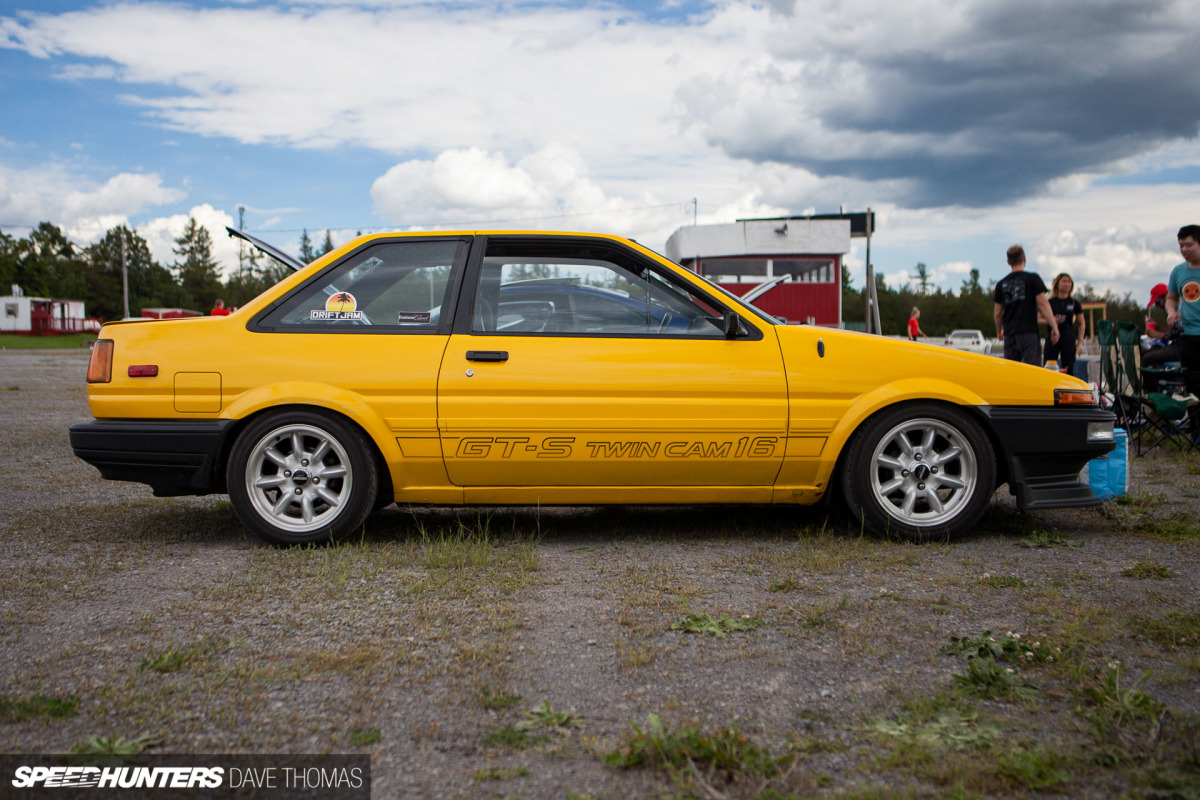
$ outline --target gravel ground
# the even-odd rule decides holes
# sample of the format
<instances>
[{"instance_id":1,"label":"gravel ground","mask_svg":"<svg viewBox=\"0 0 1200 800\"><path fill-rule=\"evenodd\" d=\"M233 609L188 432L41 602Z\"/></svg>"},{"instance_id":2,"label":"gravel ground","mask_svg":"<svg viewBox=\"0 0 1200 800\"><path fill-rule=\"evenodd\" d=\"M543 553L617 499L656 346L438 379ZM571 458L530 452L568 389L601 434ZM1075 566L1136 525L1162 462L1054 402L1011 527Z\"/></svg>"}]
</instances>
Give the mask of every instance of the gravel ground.
<instances>
[{"instance_id":1,"label":"gravel ground","mask_svg":"<svg viewBox=\"0 0 1200 800\"><path fill-rule=\"evenodd\" d=\"M336 547L283 550L267 547L243 532L225 497L159 499L144 486L108 482L71 454L66 428L87 418L84 352L0 352L0 427L8 453L0 468L9 508L0 525L0 752L62 752L100 736L138 739L160 753L370 753L375 797L961 797L1200 797L1200 518L1200 458L1159 450L1131 462L1131 499L1097 509L1021 513L1002 488L978 532L957 542L917 545L862 536L842 517L817 508L387 509L370 518L360 541ZM991 632L1000 658L968 662L950 645ZM700 633L674 629L692 615Z\"/></svg>"}]
</instances>

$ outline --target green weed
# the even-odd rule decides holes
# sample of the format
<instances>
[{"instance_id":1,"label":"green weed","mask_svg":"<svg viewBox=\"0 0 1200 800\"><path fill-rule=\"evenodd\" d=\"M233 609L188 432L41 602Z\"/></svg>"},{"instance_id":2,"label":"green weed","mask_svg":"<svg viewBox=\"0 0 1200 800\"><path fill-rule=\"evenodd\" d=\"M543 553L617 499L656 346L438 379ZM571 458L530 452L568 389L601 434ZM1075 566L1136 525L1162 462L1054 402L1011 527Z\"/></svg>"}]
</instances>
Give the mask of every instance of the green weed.
<instances>
[{"instance_id":1,"label":"green weed","mask_svg":"<svg viewBox=\"0 0 1200 800\"><path fill-rule=\"evenodd\" d=\"M1058 533L1044 530L1034 530L1019 542L1022 547L1037 549L1041 549L1057 547L1068 548L1077 548L1082 546L1081 542L1067 539Z\"/></svg>"},{"instance_id":2,"label":"green weed","mask_svg":"<svg viewBox=\"0 0 1200 800\"><path fill-rule=\"evenodd\" d=\"M1172 577L1175 571L1174 569L1165 565L1154 562L1139 562L1131 566L1121 570L1121 574L1127 577L1131 577L1141 579L1168 579Z\"/></svg>"},{"instance_id":3,"label":"green weed","mask_svg":"<svg viewBox=\"0 0 1200 800\"><path fill-rule=\"evenodd\" d=\"M380 742L381 734L379 729L370 729L368 730L357 730L351 731L349 737L351 744L358 746L366 746Z\"/></svg>"},{"instance_id":4,"label":"green weed","mask_svg":"<svg viewBox=\"0 0 1200 800\"><path fill-rule=\"evenodd\" d=\"M22 722L37 717L43 716L58 719L66 718L76 715L80 699L74 695L62 698L45 696L36 693L21 699L13 699L5 695L0 695L0 721L9 722Z\"/></svg>"},{"instance_id":5,"label":"green weed","mask_svg":"<svg viewBox=\"0 0 1200 800\"><path fill-rule=\"evenodd\" d=\"M986 572L980 579L980 583L991 588L1021 588L1027 586L1027 582L1016 576L992 575Z\"/></svg>"},{"instance_id":6,"label":"green weed","mask_svg":"<svg viewBox=\"0 0 1200 800\"><path fill-rule=\"evenodd\" d=\"M76 753L92 755L136 755L161 743L158 737L143 735L130 739L119 736L108 737L94 736L89 737L86 742L73 748Z\"/></svg>"},{"instance_id":7,"label":"green weed","mask_svg":"<svg viewBox=\"0 0 1200 800\"><path fill-rule=\"evenodd\" d=\"M985 631L979 638L961 637L951 637L951 644L944 646L940 652L953 655L967 661L980 658L1006 659L1015 663L1042 663L1053 658L1049 648L1040 641L1023 638L1020 633L1009 632L998 638L989 631Z\"/></svg>"},{"instance_id":8,"label":"green weed","mask_svg":"<svg viewBox=\"0 0 1200 800\"><path fill-rule=\"evenodd\" d=\"M1187 611L1173 611L1158 619L1137 618L1134 622L1133 629L1155 642L1175 650L1186 647L1193 648L1200 646L1200 613Z\"/></svg>"},{"instance_id":9,"label":"green weed","mask_svg":"<svg viewBox=\"0 0 1200 800\"><path fill-rule=\"evenodd\" d=\"M717 616L705 613L693 613L688 615L682 620L671 625L669 629L689 633L697 633L714 635L719 638L724 638L728 633L738 631L751 631L762 625L762 621L745 615L739 618L730 617L722 613Z\"/></svg>"},{"instance_id":10,"label":"green weed","mask_svg":"<svg viewBox=\"0 0 1200 800\"><path fill-rule=\"evenodd\" d=\"M998 700L1019 701L1029 701L1041 696L1037 688L1025 682L1017 670L997 664L994 658L990 656L974 658L967 661L968 672L964 675L954 675L953 679L958 685L957 689L960 694Z\"/></svg>"},{"instance_id":11,"label":"green weed","mask_svg":"<svg viewBox=\"0 0 1200 800\"><path fill-rule=\"evenodd\" d=\"M996 775L1011 786L1033 791L1048 789L1071 780L1073 775L1062 768L1064 758L1057 752L1048 748L1036 748L1034 749L1019 749L1012 753L1000 757L996 770Z\"/></svg>"},{"instance_id":12,"label":"green weed","mask_svg":"<svg viewBox=\"0 0 1200 800\"><path fill-rule=\"evenodd\" d=\"M502 710L513 707L523 699L520 695L512 694L494 694L487 689L482 689L477 695L483 708L489 710Z\"/></svg>"},{"instance_id":13,"label":"green weed","mask_svg":"<svg viewBox=\"0 0 1200 800\"><path fill-rule=\"evenodd\" d=\"M519 729L514 726L506 726L493 731L483 738L481 744L485 747L507 747L513 749L527 749L547 741L549 736L543 733L533 734L524 729Z\"/></svg>"},{"instance_id":14,"label":"green weed","mask_svg":"<svg viewBox=\"0 0 1200 800\"><path fill-rule=\"evenodd\" d=\"M479 783L494 780L510 780L514 778L527 776L531 774L529 770L521 765L513 767L493 767L476 771L474 775L475 782Z\"/></svg>"},{"instance_id":15,"label":"green weed","mask_svg":"<svg viewBox=\"0 0 1200 800\"><path fill-rule=\"evenodd\" d=\"M769 777L777 774L794 757L790 753L778 757L757 745L741 732L731 728L708 733L695 726L682 725L674 730L664 724L659 716L653 713L648 715L645 730L631 722L632 733L627 735L623 744L605 756L605 761L614 767L625 768L643 765L663 769L675 776L699 778L698 768L703 767L710 778L716 775L729 782L744 776Z\"/></svg>"}]
</instances>

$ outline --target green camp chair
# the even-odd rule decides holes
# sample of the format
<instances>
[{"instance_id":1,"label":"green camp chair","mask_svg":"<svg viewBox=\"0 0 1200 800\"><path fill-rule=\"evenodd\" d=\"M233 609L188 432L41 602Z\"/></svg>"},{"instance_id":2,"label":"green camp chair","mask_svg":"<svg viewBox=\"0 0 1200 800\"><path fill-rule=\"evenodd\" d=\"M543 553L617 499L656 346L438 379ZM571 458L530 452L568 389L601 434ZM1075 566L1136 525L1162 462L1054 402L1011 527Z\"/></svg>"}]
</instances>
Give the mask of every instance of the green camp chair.
<instances>
[{"instance_id":1,"label":"green camp chair","mask_svg":"<svg viewBox=\"0 0 1200 800\"><path fill-rule=\"evenodd\" d=\"M1115 323L1116 364L1120 366L1123 380L1127 389L1122 396L1130 425L1129 429L1138 456L1143 455L1142 444L1149 442L1148 452L1164 442L1171 442L1182 450L1196 450L1196 444L1182 425L1188 418L1189 405L1164 392L1144 393L1140 368L1140 334L1137 326L1131 322L1122 320Z\"/></svg>"}]
</instances>

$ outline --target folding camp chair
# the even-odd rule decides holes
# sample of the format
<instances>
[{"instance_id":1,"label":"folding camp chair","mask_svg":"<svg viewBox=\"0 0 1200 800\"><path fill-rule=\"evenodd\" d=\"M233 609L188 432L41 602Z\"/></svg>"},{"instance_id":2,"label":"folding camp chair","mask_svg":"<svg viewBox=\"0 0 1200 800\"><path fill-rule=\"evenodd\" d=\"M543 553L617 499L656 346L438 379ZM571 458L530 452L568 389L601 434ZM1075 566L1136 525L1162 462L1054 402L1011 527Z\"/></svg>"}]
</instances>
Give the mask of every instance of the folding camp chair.
<instances>
[{"instance_id":1,"label":"folding camp chair","mask_svg":"<svg viewBox=\"0 0 1200 800\"><path fill-rule=\"evenodd\" d=\"M1131 436L1141 423L1141 403L1136 393L1131 390L1126 372L1123 366L1122 354L1118 346L1117 329L1112 320L1102 319L1097 322L1096 335L1100 350L1101 377L1100 384L1100 392L1105 401L1111 404L1111 409L1117 417L1116 425L1128 431Z\"/></svg>"},{"instance_id":2,"label":"folding camp chair","mask_svg":"<svg viewBox=\"0 0 1200 800\"><path fill-rule=\"evenodd\" d=\"M1116 362L1121 368L1126 389L1122 396L1131 425L1128 429L1133 440L1136 455L1143 455L1142 444L1149 442L1148 452L1164 442L1170 441L1182 450L1194 450L1197 446L1186 425L1189 418L1189 405L1165 392L1144 393L1140 362L1139 330L1134 323L1122 320L1115 324ZM1133 407L1135 399L1138 406Z\"/></svg>"}]
</instances>

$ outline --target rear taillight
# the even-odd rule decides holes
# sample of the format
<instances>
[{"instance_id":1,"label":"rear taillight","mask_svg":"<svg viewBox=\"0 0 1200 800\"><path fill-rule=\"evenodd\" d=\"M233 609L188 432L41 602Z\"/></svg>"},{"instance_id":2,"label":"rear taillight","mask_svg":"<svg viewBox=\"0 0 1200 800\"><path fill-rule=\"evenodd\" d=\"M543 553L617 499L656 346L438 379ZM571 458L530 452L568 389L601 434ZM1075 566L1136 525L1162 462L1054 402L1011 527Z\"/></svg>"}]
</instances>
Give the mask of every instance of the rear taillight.
<instances>
[{"instance_id":1,"label":"rear taillight","mask_svg":"<svg viewBox=\"0 0 1200 800\"><path fill-rule=\"evenodd\" d=\"M112 369L113 340L98 340L93 347L87 370L87 383L107 383L111 381Z\"/></svg>"}]
</instances>

